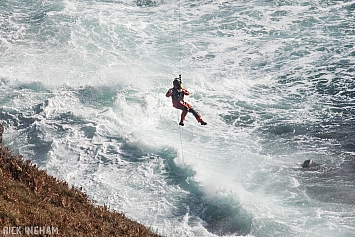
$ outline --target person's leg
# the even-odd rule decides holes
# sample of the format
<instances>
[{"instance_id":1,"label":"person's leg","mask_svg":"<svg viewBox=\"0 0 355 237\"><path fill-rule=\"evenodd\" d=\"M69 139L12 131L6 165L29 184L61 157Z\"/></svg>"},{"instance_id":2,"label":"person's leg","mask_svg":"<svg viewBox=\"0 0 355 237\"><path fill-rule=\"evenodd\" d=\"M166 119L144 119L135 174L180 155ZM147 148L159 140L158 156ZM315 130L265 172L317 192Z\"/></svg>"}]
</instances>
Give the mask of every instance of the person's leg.
<instances>
[{"instance_id":1,"label":"person's leg","mask_svg":"<svg viewBox=\"0 0 355 237\"><path fill-rule=\"evenodd\" d=\"M184 121L186 116L188 112L191 112L195 117L198 122L202 124L200 125L206 125L207 123L203 121L203 120L200 114L194 110L190 104L186 102L181 102L180 104L176 105L174 105L175 108L180 109L182 110L181 117L181 119L179 125L184 126Z\"/></svg>"},{"instance_id":2,"label":"person's leg","mask_svg":"<svg viewBox=\"0 0 355 237\"><path fill-rule=\"evenodd\" d=\"M190 104L186 103L185 102L186 106L190 109L188 111L192 113L198 122L202 124L200 125L206 125L207 123L203 121L202 117L201 116L198 112L194 110Z\"/></svg>"},{"instance_id":3,"label":"person's leg","mask_svg":"<svg viewBox=\"0 0 355 237\"><path fill-rule=\"evenodd\" d=\"M180 106L182 107L180 108L182 111L181 115L181 119L179 125L184 126L184 121L186 116L188 112L188 107L184 106Z\"/></svg>"},{"instance_id":4,"label":"person's leg","mask_svg":"<svg viewBox=\"0 0 355 237\"><path fill-rule=\"evenodd\" d=\"M201 115L196 111L192 108L190 108L189 111L190 112L192 113L198 122L199 122L203 121Z\"/></svg>"}]
</instances>

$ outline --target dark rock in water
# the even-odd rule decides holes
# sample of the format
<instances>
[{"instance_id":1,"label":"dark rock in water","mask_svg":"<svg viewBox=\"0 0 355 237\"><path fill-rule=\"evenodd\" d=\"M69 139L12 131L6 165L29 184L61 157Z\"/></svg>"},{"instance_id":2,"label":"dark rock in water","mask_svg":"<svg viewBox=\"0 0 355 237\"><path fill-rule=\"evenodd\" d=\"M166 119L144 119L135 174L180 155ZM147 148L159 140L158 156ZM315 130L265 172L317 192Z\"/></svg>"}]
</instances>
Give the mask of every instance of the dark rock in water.
<instances>
[{"instance_id":1,"label":"dark rock in water","mask_svg":"<svg viewBox=\"0 0 355 237\"><path fill-rule=\"evenodd\" d=\"M303 168L307 168L315 164L313 160L305 160L303 164L302 165Z\"/></svg>"},{"instance_id":2,"label":"dark rock in water","mask_svg":"<svg viewBox=\"0 0 355 237\"><path fill-rule=\"evenodd\" d=\"M317 163L310 159L309 160L305 160L303 164L301 165L302 169L302 170L307 171L317 171L326 172L330 170L331 168L332 167L328 167L324 164L321 164Z\"/></svg>"},{"instance_id":3,"label":"dark rock in water","mask_svg":"<svg viewBox=\"0 0 355 237\"><path fill-rule=\"evenodd\" d=\"M0 122L0 143L2 143L2 137L4 130L4 128L2 124Z\"/></svg>"}]
</instances>

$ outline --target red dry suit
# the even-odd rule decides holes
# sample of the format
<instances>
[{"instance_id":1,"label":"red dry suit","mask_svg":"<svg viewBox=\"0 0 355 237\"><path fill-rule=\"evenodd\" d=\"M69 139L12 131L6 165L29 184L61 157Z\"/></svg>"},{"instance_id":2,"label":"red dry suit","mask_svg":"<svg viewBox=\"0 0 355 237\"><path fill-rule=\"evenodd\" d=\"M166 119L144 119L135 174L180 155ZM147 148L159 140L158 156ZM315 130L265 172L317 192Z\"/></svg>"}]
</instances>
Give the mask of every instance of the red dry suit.
<instances>
[{"instance_id":1,"label":"red dry suit","mask_svg":"<svg viewBox=\"0 0 355 237\"><path fill-rule=\"evenodd\" d=\"M172 101L173 105L174 108L182 110L181 117L180 125L183 125L183 123L188 112L191 112L195 117L197 121L203 125L207 125L206 124L203 120L200 114L194 110L190 104L186 102L184 102L184 95L188 95L190 94L187 90L183 88L179 89L175 88L178 86L174 86L174 88L169 89L167 93L166 92L166 97L172 97Z\"/></svg>"}]
</instances>

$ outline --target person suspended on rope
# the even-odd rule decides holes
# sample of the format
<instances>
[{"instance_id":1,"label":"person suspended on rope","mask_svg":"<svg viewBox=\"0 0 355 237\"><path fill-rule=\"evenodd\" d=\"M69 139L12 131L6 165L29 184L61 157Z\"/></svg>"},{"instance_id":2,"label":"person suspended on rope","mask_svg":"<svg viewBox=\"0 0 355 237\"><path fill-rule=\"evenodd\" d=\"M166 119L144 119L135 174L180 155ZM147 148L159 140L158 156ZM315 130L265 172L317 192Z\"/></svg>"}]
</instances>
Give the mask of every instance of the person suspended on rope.
<instances>
[{"instance_id":1,"label":"person suspended on rope","mask_svg":"<svg viewBox=\"0 0 355 237\"><path fill-rule=\"evenodd\" d=\"M184 95L190 95L190 94L187 90L182 87L181 80L181 76L178 77L180 78L175 78L173 82L173 88L170 88L166 94L166 97L172 97L172 101L173 105L174 108L182 110L181 117L181 119L179 125L184 126L184 124L185 118L188 112L192 113L195 117L198 122L202 125L206 125L207 124L202 118L200 114L194 110L190 104L184 101Z\"/></svg>"}]
</instances>

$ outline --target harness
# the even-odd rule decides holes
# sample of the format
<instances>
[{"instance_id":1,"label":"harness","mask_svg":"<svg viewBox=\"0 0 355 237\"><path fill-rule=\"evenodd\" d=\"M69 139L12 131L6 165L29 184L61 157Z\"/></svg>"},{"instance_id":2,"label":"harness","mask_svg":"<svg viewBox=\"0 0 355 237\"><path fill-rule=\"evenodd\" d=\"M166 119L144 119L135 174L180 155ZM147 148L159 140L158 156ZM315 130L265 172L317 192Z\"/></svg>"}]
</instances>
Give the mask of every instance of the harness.
<instances>
[{"instance_id":1,"label":"harness","mask_svg":"<svg viewBox=\"0 0 355 237\"><path fill-rule=\"evenodd\" d=\"M182 101L183 101L184 97L184 93L182 89L178 90L175 88L173 88L173 92L172 97L173 100Z\"/></svg>"}]
</instances>

